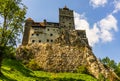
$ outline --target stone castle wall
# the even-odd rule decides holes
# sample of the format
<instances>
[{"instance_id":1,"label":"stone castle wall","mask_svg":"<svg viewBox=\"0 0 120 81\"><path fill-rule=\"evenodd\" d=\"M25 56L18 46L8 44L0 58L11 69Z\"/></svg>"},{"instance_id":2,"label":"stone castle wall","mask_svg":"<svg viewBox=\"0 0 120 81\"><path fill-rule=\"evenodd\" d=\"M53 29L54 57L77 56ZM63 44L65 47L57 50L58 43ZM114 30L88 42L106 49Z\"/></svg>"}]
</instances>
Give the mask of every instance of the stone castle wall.
<instances>
[{"instance_id":1,"label":"stone castle wall","mask_svg":"<svg viewBox=\"0 0 120 81\"><path fill-rule=\"evenodd\" d=\"M17 53L17 59L19 59L23 60L27 62L28 61L29 63L30 58L27 58L30 53L32 55L29 55L33 57L31 58L35 60L35 61L40 67L41 68L45 71L54 72L76 72L76 71L79 66L83 66L84 65L87 69L94 77L98 78L99 76L99 74L104 74L102 75L106 78L112 78L112 80L110 81L117 81L115 80L117 77L113 71L109 68L104 66L94 55L92 51L87 47L77 45L79 46L72 46L59 44L39 43L41 44L35 43L33 44L26 46L22 46L18 48ZM24 49L28 50L27 51L27 55L26 53Z\"/></svg>"},{"instance_id":2,"label":"stone castle wall","mask_svg":"<svg viewBox=\"0 0 120 81\"><path fill-rule=\"evenodd\" d=\"M32 43L54 43L57 38L61 35L61 30L66 30L66 33L70 31L68 30L73 30L75 31L74 19L73 10L68 9L66 6L64 8L60 8L59 11L59 23L52 22L48 22L45 20L42 22L35 22L30 18L29 18L26 20L24 32L22 44L25 45ZM86 34L85 34L86 32L81 30L78 34L80 35L78 36L82 36L80 37L85 39L86 40L83 40L87 42L86 38ZM76 31L78 31L77 29Z\"/></svg>"}]
</instances>

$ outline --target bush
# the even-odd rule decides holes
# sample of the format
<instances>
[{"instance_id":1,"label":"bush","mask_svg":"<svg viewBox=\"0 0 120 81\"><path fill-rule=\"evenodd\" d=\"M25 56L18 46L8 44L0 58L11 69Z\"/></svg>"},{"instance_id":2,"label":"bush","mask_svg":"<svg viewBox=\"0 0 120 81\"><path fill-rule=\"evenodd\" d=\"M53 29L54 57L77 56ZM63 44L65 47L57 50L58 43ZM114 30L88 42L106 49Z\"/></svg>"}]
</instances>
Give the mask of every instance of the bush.
<instances>
[{"instance_id":1,"label":"bush","mask_svg":"<svg viewBox=\"0 0 120 81\"><path fill-rule=\"evenodd\" d=\"M16 49L12 46L8 46L4 47L4 48L3 52L4 50L4 55L2 55L6 58L8 58L15 59L16 51Z\"/></svg>"},{"instance_id":2,"label":"bush","mask_svg":"<svg viewBox=\"0 0 120 81\"><path fill-rule=\"evenodd\" d=\"M87 70L86 66L82 65L81 67L80 65L77 69L77 72L80 73L89 74L88 70Z\"/></svg>"},{"instance_id":3,"label":"bush","mask_svg":"<svg viewBox=\"0 0 120 81\"><path fill-rule=\"evenodd\" d=\"M107 79L103 76L104 75L100 73L98 79L98 81L109 81L109 79Z\"/></svg>"},{"instance_id":4,"label":"bush","mask_svg":"<svg viewBox=\"0 0 120 81\"><path fill-rule=\"evenodd\" d=\"M30 62L26 64L27 67L33 70L40 70L40 66L36 63L34 59L32 59L29 61Z\"/></svg>"}]
</instances>

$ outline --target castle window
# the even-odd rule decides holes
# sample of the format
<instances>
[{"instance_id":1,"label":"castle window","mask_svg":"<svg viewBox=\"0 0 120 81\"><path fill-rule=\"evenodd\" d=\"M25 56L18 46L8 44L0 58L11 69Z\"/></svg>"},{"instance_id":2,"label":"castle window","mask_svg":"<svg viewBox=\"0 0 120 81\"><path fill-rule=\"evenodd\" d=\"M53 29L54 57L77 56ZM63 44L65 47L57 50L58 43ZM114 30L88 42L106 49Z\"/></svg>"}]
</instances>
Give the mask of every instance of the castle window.
<instances>
[{"instance_id":1,"label":"castle window","mask_svg":"<svg viewBox=\"0 0 120 81\"><path fill-rule=\"evenodd\" d=\"M38 36L39 36L39 34L35 34Z\"/></svg>"},{"instance_id":2,"label":"castle window","mask_svg":"<svg viewBox=\"0 0 120 81\"><path fill-rule=\"evenodd\" d=\"M36 42L34 41L36 40L32 40L32 43Z\"/></svg>"},{"instance_id":3,"label":"castle window","mask_svg":"<svg viewBox=\"0 0 120 81\"><path fill-rule=\"evenodd\" d=\"M32 36L34 35L33 33Z\"/></svg>"},{"instance_id":4,"label":"castle window","mask_svg":"<svg viewBox=\"0 0 120 81\"><path fill-rule=\"evenodd\" d=\"M78 33L78 36L80 36L80 33Z\"/></svg>"},{"instance_id":5,"label":"castle window","mask_svg":"<svg viewBox=\"0 0 120 81\"><path fill-rule=\"evenodd\" d=\"M47 29L48 31L50 30L48 29Z\"/></svg>"},{"instance_id":6,"label":"castle window","mask_svg":"<svg viewBox=\"0 0 120 81\"><path fill-rule=\"evenodd\" d=\"M53 40L50 41L53 42Z\"/></svg>"},{"instance_id":7,"label":"castle window","mask_svg":"<svg viewBox=\"0 0 120 81\"><path fill-rule=\"evenodd\" d=\"M39 40L39 44L41 41L42 40Z\"/></svg>"},{"instance_id":8,"label":"castle window","mask_svg":"<svg viewBox=\"0 0 120 81\"><path fill-rule=\"evenodd\" d=\"M49 39L47 39L47 42L49 42Z\"/></svg>"},{"instance_id":9,"label":"castle window","mask_svg":"<svg viewBox=\"0 0 120 81\"><path fill-rule=\"evenodd\" d=\"M53 34L50 34L50 36L53 36Z\"/></svg>"},{"instance_id":10,"label":"castle window","mask_svg":"<svg viewBox=\"0 0 120 81\"><path fill-rule=\"evenodd\" d=\"M84 35L84 38L86 38L86 35Z\"/></svg>"}]
</instances>

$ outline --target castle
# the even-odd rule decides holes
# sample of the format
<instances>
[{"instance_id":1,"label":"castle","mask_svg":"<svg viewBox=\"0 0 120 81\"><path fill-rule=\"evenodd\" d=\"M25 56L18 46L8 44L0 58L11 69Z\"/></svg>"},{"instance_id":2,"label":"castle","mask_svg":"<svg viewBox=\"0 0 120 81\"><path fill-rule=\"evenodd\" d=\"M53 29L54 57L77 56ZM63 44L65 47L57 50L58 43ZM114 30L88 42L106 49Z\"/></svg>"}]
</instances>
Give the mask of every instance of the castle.
<instances>
[{"instance_id":1,"label":"castle","mask_svg":"<svg viewBox=\"0 0 120 81\"><path fill-rule=\"evenodd\" d=\"M106 78L110 78L111 80L112 81L117 81L114 79L118 79L118 78L114 72L108 67L104 66L96 57L92 51L92 49L89 45L85 30L75 30L75 28L73 10L71 10L65 6L64 8L60 8L59 11L59 23L51 22L49 22L45 20L42 22L35 22L30 18L27 19L25 25L24 33L23 37L22 44L17 50L16 58L23 61L25 64L29 64L30 62L34 60L37 65L45 71L56 72L76 72L80 65L81 66L85 66L86 68L89 72L90 73L97 78L99 78L100 73L101 74Z\"/></svg>"},{"instance_id":2,"label":"castle","mask_svg":"<svg viewBox=\"0 0 120 81\"><path fill-rule=\"evenodd\" d=\"M73 10L71 10L65 6L64 8L60 8L59 11L59 23L51 22L49 22L45 20L42 22L33 22L35 21L31 18L28 18L25 23L24 33L22 43L22 45L25 45L33 43L54 43L57 38L61 35L61 30L66 30L66 34L67 33L71 30L71 31L75 31L77 34L76 36L83 40L84 40L85 43L88 44L88 40L87 39L85 30L75 30L74 17ZM70 40L67 37L66 36L66 41Z\"/></svg>"}]
</instances>

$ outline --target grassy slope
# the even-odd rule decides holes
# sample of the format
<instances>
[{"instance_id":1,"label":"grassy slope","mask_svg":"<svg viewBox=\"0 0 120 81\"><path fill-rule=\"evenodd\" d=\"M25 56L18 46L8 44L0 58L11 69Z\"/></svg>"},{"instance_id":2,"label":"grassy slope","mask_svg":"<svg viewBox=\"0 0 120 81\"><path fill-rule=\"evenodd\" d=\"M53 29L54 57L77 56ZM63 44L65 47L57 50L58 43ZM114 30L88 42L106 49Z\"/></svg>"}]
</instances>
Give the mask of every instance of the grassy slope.
<instances>
[{"instance_id":1,"label":"grassy slope","mask_svg":"<svg viewBox=\"0 0 120 81\"><path fill-rule=\"evenodd\" d=\"M21 63L15 60L7 59L6 58L3 62L2 71L4 75L5 76L0 77L0 81L97 81L96 79L91 76L85 74L73 73L54 73L39 71L32 71L23 66Z\"/></svg>"}]
</instances>

